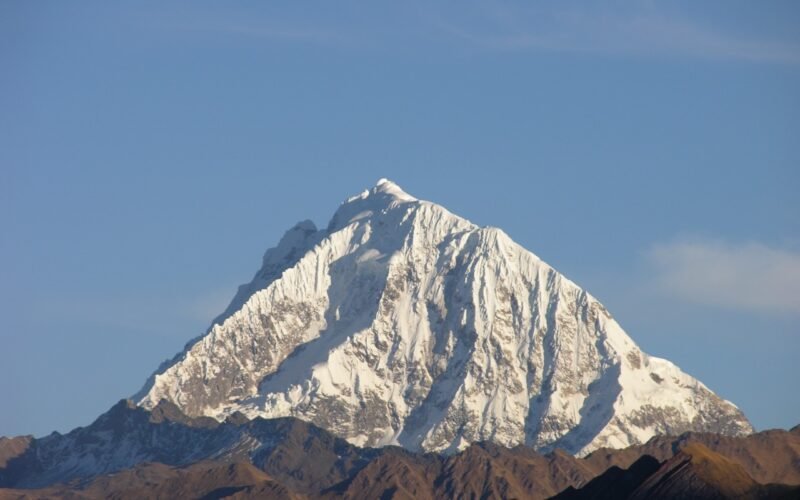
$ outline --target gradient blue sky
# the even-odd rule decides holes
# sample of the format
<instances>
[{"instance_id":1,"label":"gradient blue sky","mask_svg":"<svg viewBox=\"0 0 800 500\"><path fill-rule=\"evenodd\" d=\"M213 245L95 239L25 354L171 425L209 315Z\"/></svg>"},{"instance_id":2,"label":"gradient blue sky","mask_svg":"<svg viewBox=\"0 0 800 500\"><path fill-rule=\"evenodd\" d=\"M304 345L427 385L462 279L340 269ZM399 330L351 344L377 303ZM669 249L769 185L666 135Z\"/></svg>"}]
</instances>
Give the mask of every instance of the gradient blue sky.
<instances>
[{"instance_id":1,"label":"gradient blue sky","mask_svg":"<svg viewBox=\"0 0 800 500\"><path fill-rule=\"evenodd\" d=\"M308 218L323 226L341 201L388 176L417 197L433 200L479 224L497 226L602 300L629 333L649 353L670 359L742 408L759 429L800 424L800 330L800 5L796 2L617 2L603 3L325 2L264 5L260 2L5 2L0 8L0 435L65 431L87 423L119 399L135 393L155 367L201 331L259 266L262 253L297 221Z\"/></svg>"}]
</instances>

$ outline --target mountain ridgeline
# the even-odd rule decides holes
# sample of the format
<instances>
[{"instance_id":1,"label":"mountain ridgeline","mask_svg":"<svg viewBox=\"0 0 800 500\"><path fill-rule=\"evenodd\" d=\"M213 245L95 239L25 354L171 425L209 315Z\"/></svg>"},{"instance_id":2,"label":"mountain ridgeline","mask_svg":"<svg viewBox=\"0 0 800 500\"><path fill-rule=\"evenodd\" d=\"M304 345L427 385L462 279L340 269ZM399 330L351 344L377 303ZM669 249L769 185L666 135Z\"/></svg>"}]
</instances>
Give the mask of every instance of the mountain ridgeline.
<instances>
[{"instance_id":1,"label":"mountain ridgeline","mask_svg":"<svg viewBox=\"0 0 800 500\"><path fill-rule=\"evenodd\" d=\"M124 399L88 426L63 435L55 433L43 438L0 438L0 499L51 498L90 499L113 498L383 498L403 499L450 498L564 498L568 499L627 498L736 498L740 499L797 498L800 493L800 425L791 431L775 430L739 437L702 433L655 437L644 444L620 450L601 448L580 459L559 449L543 455L528 447L506 448L489 442L475 443L452 455L414 453L398 447L359 448L312 424L294 418L250 419L235 413L221 423L206 417L187 417L174 404L163 401L150 412Z\"/></svg>"},{"instance_id":2,"label":"mountain ridgeline","mask_svg":"<svg viewBox=\"0 0 800 500\"><path fill-rule=\"evenodd\" d=\"M307 221L294 226L264 257L262 266L250 283L243 286L212 327L154 373L133 400L148 410L167 400L191 417L206 416L221 421L237 413L250 418L298 417L358 446L397 445L411 451L455 453L477 442L490 442L507 447L525 445L543 453L559 448L580 456L602 447L618 448L645 443L655 435L708 432L734 436L750 434L753 429L740 410L671 363L644 353L595 298L494 227L479 227L436 204L414 198L389 181L381 179L375 187L343 202L324 230Z\"/></svg>"}]
</instances>

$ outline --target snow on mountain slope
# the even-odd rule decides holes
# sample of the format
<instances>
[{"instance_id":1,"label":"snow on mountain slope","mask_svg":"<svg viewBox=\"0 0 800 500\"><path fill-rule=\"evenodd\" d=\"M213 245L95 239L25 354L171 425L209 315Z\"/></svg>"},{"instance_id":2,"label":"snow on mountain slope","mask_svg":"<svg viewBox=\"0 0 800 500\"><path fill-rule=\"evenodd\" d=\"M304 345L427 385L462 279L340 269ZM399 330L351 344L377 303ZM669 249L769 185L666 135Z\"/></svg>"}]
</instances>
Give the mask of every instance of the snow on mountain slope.
<instances>
[{"instance_id":1,"label":"snow on mountain slope","mask_svg":"<svg viewBox=\"0 0 800 500\"><path fill-rule=\"evenodd\" d=\"M359 446L401 445L413 450L454 452L473 442L487 440L507 446L527 444L543 451L559 447L579 455L600 447L624 447L663 433L675 434L690 430L738 435L753 432L749 422L734 405L721 399L670 362L644 354L596 299L495 228L479 227L433 203L414 199L388 180L380 180L375 187L343 202L326 229L318 230L308 221L296 225L264 258L263 266L250 284L241 286L234 300L206 334L188 343L184 351L158 369L135 399L147 409L166 398L188 414L223 418L238 410L251 417L293 416L312 422Z\"/></svg>"}]
</instances>

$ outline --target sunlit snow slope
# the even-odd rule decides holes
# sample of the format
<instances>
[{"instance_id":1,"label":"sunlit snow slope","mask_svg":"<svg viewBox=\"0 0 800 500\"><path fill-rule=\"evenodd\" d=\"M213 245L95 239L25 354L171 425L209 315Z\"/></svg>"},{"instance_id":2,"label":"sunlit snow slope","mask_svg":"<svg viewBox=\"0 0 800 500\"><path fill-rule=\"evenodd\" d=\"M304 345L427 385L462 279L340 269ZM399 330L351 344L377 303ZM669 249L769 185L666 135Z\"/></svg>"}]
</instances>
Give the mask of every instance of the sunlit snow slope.
<instances>
[{"instance_id":1,"label":"sunlit snow slope","mask_svg":"<svg viewBox=\"0 0 800 500\"><path fill-rule=\"evenodd\" d=\"M577 453L644 442L655 434L710 431L736 435L753 431L744 414L668 361L644 354L596 299L495 228L479 227L433 203L415 199L390 181L380 180L375 187L343 202L326 229L318 230L308 221L296 225L265 255L263 265L251 283L243 286L213 327L155 373L135 399L149 409L165 398L189 414L222 418L238 410L251 417L295 416L319 425L357 445L399 444L413 450L453 452L475 441L489 440L508 446L526 443L542 451L558 447Z\"/></svg>"}]
</instances>

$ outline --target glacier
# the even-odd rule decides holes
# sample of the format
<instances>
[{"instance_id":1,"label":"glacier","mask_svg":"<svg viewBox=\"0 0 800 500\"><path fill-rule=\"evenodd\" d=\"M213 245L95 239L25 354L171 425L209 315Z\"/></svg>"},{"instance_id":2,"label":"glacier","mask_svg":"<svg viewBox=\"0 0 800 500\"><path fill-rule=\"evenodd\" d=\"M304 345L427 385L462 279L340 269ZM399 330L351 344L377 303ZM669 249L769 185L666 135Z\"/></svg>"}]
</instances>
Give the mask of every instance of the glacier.
<instances>
[{"instance_id":1,"label":"glacier","mask_svg":"<svg viewBox=\"0 0 800 500\"><path fill-rule=\"evenodd\" d=\"M602 447L619 448L642 443L656 435L700 431L742 435L754 431L742 411L670 362L644 353L598 300L496 228L480 227L434 203L417 199L383 178L374 187L344 201L323 230L307 220L296 225L264 256L262 265L251 282L240 287L233 300L205 334L190 341L182 352L160 366L133 400L148 410L166 399L191 416L207 416L222 420L238 411L251 418L296 417L313 423L358 446L399 445L414 451L457 452L473 442L490 441L506 446L529 445L541 452L559 448L580 456Z\"/></svg>"}]
</instances>

